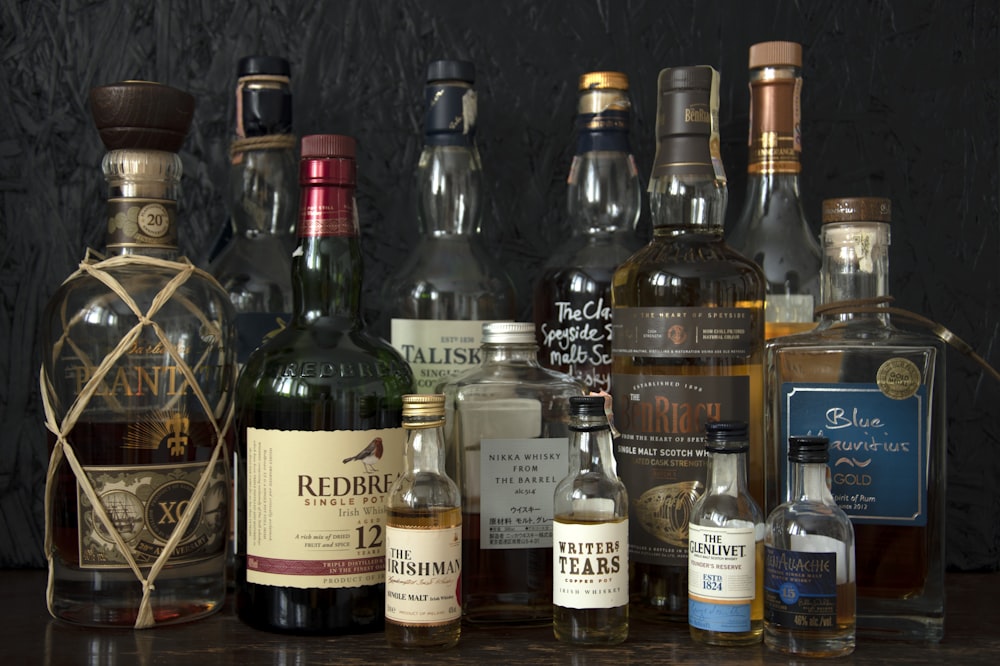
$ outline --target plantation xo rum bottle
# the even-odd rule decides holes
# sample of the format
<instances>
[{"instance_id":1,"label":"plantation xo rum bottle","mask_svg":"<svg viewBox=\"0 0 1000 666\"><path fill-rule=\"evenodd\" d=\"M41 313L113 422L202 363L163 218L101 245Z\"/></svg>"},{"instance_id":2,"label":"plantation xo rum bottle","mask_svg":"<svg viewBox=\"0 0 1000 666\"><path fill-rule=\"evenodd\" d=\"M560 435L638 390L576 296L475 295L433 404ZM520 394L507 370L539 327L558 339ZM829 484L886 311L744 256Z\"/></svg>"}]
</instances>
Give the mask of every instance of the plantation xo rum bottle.
<instances>
[{"instance_id":1,"label":"plantation xo rum bottle","mask_svg":"<svg viewBox=\"0 0 1000 666\"><path fill-rule=\"evenodd\" d=\"M513 285L495 257L483 247L480 236L483 196L482 167L475 139L477 100L473 85L476 70L470 61L440 60L429 63L425 96L427 105L423 147L416 170L416 217L420 232L417 243L397 274L386 280L382 296L384 316L390 318L389 330L384 332L413 369L418 392L429 393L448 378L479 365L479 339L484 320L513 320L516 310Z\"/></svg>"},{"instance_id":2,"label":"plantation xo rum bottle","mask_svg":"<svg viewBox=\"0 0 1000 666\"><path fill-rule=\"evenodd\" d=\"M533 308L542 365L578 378L593 392L610 391L611 357L611 278L613 273L639 246L634 230L640 214L641 194L639 178L629 140L631 104L628 94L628 78L620 72L590 72L580 77L577 123L577 147L568 179L567 210L572 228L570 236L549 259L534 289Z\"/></svg>"},{"instance_id":3,"label":"plantation xo rum bottle","mask_svg":"<svg viewBox=\"0 0 1000 666\"><path fill-rule=\"evenodd\" d=\"M768 453L775 466L768 469L770 479L787 479L788 469L776 464L784 458L784 443L790 434L822 434L830 439L833 497L853 521L857 540L858 632L864 636L936 641L943 636L945 548L944 544L946 435L944 351L942 342L927 335L897 329L892 323L888 306L888 262L890 201L874 197L824 200L822 236L823 256L821 318L815 331L778 339L768 344ZM774 485L768 494L772 506L778 499Z\"/></svg>"},{"instance_id":4,"label":"plantation xo rum bottle","mask_svg":"<svg viewBox=\"0 0 1000 666\"><path fill-rule=\"evenodd\" d=\"M384 629L386 495L402 471L405 434L401 427L402 396L413 391L411 370L395 350L363 329L360 313L362 260L355 203L355 141L348 136L312 135L302 139L299 243L292 260L293 316L289 324L250 356L238 382L237 609L240 618L253 627L277 631L318 634L377 632Z\"/></svg>"},{"instance_id":5,"label":"plantation xo rum bottle","mask_svg":"<svg viewBox=\"0 0 1000 666\"><path fill-rule=\"evenodd\" d=\"M793 42L765 42L752 45L749 50L750 96L749 164L746 197L740 216L727 237L729 244L762 267L766 280L767 289L765 335L767 339L813 328L814 306L818 303L821 256L820 248L804 214L799 185L801 144L800 111L802 46Z\"/></svg>"},{"instance_id":6,"label":"plantation xo rum bottle","mask_svg":"<svg viewBox=\"0 0 1000 666\"><path fill-rule=\"evenodd\" d=\"M569 376L543 368L538 364L534 325L521 322L496 322L483 325L480 366L444 384L448 424L446 434L450 455L454 456L452 476L460 486L463 516L463 618L473 624L543 624L552 622L552 549L553 493L568 470L569 397L584 395L584 386Z\"/></svg>"},{"instance_id":7,"label":"plantation xo rum bottle","mask_svg":"<svg viewBox=\"0 0 1000 666\"><path fill-rule=\"evenodd\" d=\"M617 461L632 502L630 514L631 610L634 617L688 621L687 542L691 507L705 487L706 463L703 435L707 420L738 420L748 422L751 495L762 497L763 376L762 365L764 282L759 268L723 242L723 220L727 190L718 149L718 74L711 67L681 67L662 70L659 77L659 98L656 128L657 150L649 187L654 239L620 266L613 276L613 388Z\"/></svg>"},{"instance_id":8,"label":"plantation xo rum bottle","mask_svg":"<svg viewBox=\"0 0 1000 666\"><path fill-rule=\"evenodd\" d=\"M46 555L49 561L48 608L54 617L80 624L139 628L194 619L218 610L224 600L231 485L229 467L233 388L237 377L232 305L216 281L177 253L177 208L182 164L178 154L195 109L192 96L156 83L131 81L93 89L90 98L92 113L107 151L102 166L109 187L105 259L89 255L53 296L41 325L43 340L42 394L53 445L46 487Z\"/></svg>"},{"instance_id":9,"label":"plantation xo rum bottle","mask_svg":"<svg viewBox=\"0 0 1000 666\"><path fill-rule=\"evenodd\" d=\"M440 394L404 395L403 402L403 426L408 435L404 459L404 472L394 484L389 494L386 539L386 639L391 646L406 648L448 648L459 642L461 626L462 531L460 497L457 486L445 473L444 396Z\"/></svg>"}]
</instances>

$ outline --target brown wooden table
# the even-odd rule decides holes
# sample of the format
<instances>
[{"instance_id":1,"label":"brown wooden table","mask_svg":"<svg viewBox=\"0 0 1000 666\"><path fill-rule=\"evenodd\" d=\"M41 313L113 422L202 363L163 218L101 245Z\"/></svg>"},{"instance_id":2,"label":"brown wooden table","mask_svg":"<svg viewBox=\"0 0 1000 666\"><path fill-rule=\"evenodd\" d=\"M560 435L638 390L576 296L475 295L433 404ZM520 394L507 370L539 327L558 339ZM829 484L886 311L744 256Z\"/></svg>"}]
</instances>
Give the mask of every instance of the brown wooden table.
<instances>
[{"instance_id":1,"label":"brown wooden table","mask_svg":"<svg viewBox=\"0 0 1000 666\"><path fill-rule=\"evenodd\" d=\"M526 629L465 629L458 647L442 652L406 652L389 649L380 634L329 638L287 636L252 630L235 617L231 603L217 614L197 622L141 631L80 628L51 620L44 605L45 572L40 570L0 570L0 664L21 664L109 666L119 664L200 666L250 665L295 666L310 664L471 664L479 663L596 665L663 664L785 664L794 662L761 646L746 648L710 648L692 643L684 626L662 626L633 622L627 642L613 648L575 648L555 642L549 627ZM1000 611L1000 574L953 574L947 574L947 612L944 642L927 645L859 640L856 652L850 657L827 661L838 664L929 664L951 666L1000 663ZM818 664L823 660L798 660Z\"/></svg>"}]
</instances>

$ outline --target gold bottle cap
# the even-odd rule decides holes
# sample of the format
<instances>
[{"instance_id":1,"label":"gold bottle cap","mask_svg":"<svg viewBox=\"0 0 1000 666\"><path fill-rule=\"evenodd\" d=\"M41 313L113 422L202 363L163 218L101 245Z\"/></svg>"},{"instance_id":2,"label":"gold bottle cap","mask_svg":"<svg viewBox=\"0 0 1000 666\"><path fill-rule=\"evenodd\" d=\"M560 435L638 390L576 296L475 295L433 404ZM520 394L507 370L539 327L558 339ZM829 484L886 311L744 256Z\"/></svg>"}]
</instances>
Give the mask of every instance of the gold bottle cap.
<instances>
[{"instance_id":1,"label":"gold bottle cap","mask_svg":"<svg viewBox=\"0 0 1000 666\"><path fill-rule=\"evenodd\" d=\"M851 198L837 198L824 200L822 204L822 223L851 222L883 222L887 223L891 221L891 200L887 198L871 197L855 197Z\"/></svg>"},{"instance_id":2,"label":"gold bottle cap","mask_svg":"<svg viewBox=\"0 0 1000 666\"><path fill-rule=\"evenodd\" d=\"M753 44L749 50L749 69L755 69L765 67L771 67L788 66L802 68L802 47L800 43L783 41L772 41Z\"/></svg>"},{"instance_id":3,"label":"gold bottle cap","mask_svg":"<svg viewBox=\"0 0 1000 666\"><path fill-rule=\"evenodd\" d=\"M443 417L445 413L445 396L442 394L408 394L403 396L402 401L403 408L402 415L404 417L422 416L427 417L439 416Z\"/></svg>"},{"instance_id":4,"label":"gold bottle cap","mask_svg":"<svg viewBox=\"0 0 1000 666\"><path fill-rule=\"evenodd\" d=\"M626 74L620 72L608 71L587 72L579 77L579 90L609 89L628 90L628 78Z\"/></svg>"}]
</instances>

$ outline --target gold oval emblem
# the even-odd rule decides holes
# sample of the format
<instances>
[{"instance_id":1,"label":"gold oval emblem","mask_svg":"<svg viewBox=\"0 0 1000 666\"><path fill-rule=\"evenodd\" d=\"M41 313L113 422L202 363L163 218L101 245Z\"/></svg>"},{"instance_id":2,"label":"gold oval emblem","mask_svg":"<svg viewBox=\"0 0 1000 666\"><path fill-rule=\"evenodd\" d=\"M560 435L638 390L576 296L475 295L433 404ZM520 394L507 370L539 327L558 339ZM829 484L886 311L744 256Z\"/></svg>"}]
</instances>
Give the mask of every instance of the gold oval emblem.
<instances>
[{"instance_id":1,"label":"gold oval emblem","mask_svg":"<svg viewBox=\"0 0 1000 666\"><path fill-rule=\"evenodd\" d=\"M892 399L900 400L910 398L918 391L921 381L921 374L916 364L906 358L894 358L886 361L879 367L876 378L877 384L884 395Z\"/></svg>"},{"instance_id":2,"label":"gold oval emblem","mask_svg":"<svg viewBox=\"0 0 1000 666\"><path fill-rule=\"evenodd\" d=\"M672 484L656 486L643 493L634 503L638 520L643 529L660 541L680 547L687 547L688 533L688 524L690 520L692 507L703 490L701 481L686 481Z\"/></svg>"}]
</instances>

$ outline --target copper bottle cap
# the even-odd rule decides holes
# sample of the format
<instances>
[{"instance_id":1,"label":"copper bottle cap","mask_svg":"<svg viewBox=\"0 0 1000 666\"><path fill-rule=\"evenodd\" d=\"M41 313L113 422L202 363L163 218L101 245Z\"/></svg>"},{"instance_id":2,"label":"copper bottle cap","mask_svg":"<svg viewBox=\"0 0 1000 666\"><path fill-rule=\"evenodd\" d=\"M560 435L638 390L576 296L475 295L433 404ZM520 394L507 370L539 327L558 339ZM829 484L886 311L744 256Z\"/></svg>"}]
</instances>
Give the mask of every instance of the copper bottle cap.
<instances>
[{"instance_id":1,"label":"copper bottle cap","mask_svg":"<svg viewBox=\"0 0 1000 666\"><path fill-rule=\"evenodd\" d=\"M749 48L749 69L785 66L802 67L802 47L800 43L783 41L771 41L754 44Z\"/></svg>"},{"instance_id":2,"label":"copper bottle cap","mask_svg":"<svg viewBox=\"0 0 1000 666\"><path fill-rule=\"evenodd\" d=\"M621 72L607 71L596 71L586 73L580 76L578 90L582 91L596 89L609 89L628 90L629 83L627 75Z\"/></svg>"}]
</instances>

